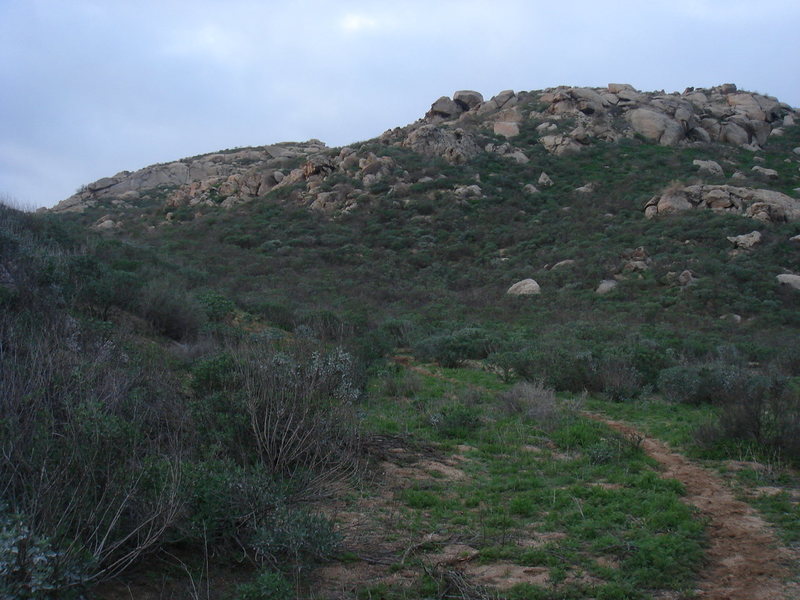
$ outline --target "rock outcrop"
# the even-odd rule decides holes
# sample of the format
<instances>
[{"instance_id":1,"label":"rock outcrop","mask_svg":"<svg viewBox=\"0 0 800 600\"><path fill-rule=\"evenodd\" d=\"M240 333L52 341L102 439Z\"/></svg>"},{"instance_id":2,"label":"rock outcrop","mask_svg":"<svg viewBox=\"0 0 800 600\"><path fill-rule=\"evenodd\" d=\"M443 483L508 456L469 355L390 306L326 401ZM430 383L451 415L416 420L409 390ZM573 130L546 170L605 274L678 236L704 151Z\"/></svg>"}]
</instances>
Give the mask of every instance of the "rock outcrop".
<instances>
[{"instance_id":1,"label":"rock outcrop","mask_svg":"<svg viewBox=\"0 0 800 600\"><path fill-rule=\"evenodd\" d=\"M230 198L230 204L263 195L280 182L283 176L283 169L297 159L318 154L326 148L325 144L316 139L303 143L284 143L267 146L203 155L163 164L153 165L133 172L125 171L89 184L51 209L55 212L81 211L97 205L99 199L110 199L113 205L125 207L138 200L146 192L159 189L174 190L174 195L167 205L177 206L183 203L192 204L219 204Z\"/></svg>"},{"instance_id":2,"label":"rock outcrop","mask_svg":"<svg viewBox=\"0 0 800 600\"><path fill-rule=\"evenodd\" d=\"M412 132L403 142L403 146L407 147L414 151L424 155L441 157L453 164L462 164L474 157L481 151L473 135L460 128L452 129L434 125L423 125Z\"/></svg>"},{"instance_id":3,"label":"rock outcrop","mask_svg":"<svg viewBox=\"0 0 800 600\"><path fill-rule=\"evenodd\" d=\"M754 218L764 222L791 222L800 220L800 200L772 190L724 185L697 185L671 188L649 200L644 207L645 215L649 218L699 208L711 209L717 211L738 214Z\"/></svg>"},{"instance_id":4,"label":"rock outcrop","mask_svg":"<svg viewBox=\"0 0 800 600\"><path fill-rule=\"evenodd\" d=\"M506 295L519 296L537 295L541 293L540 285L533 279L525 279L515 283L507 290Z\"/></svg>"},{"instance_id":5,"label":"rock outcrop","mask_svg":"<svg viewBox=\"0 0 800 600\"><path fill-rule=\"evenodd\" d=\"M736 236L728 236L727 240L733 244L736 248L743 249L750 249L762 242L762 234L758 231L754 231L749 233Z\"/></svg>"},{"instance_id":6,"label":"rock outcrop","mask_svg":"<svg viewBox=\"0 0 800 600\"><path fill-rule=\"evenodd\" d=\"M524 166L533 159L532 143L565 160L597 141L612 142L635 137L666 146L719 143L734 144L757 152L771 135L778 135L800 119L799 112L769 96L740 91L731 83L708 89L689 88L682 93L641 92L626 84L613 83L603 88L561 87L532 92L503 91L486 101L478 91L462 90L436 100L421 120L388 131L372 142L442 159L454 165L466 164L488 151ZM158 200L166 208L220 206L228 208L282 189L281 197L332 214L375 200L375 194L398 197L408 193L415 181L387 156L377 156L363 147L343 148L338 153L316 139L303 143L286 143L207 154L106 177L89 184L51 209L56 212L81 211L91 207L127 209ZM726 186L691 186L666 192L648 203L645 213L649 216L700 207L737 212L768 221L797 220L797 202L778 192ZM750 177L770 181L780 176L775 170L757 165L745 176L743 166L731 176L740 180ZM713 160L695 160L700 175L724 177L722 166ZM539 189L554 184L544 173L537 182ZM532 184L525 192L533 195L538 190Z\"/></svg>"},{"instance_id":7,"label":"rock outcrop","mask_svg":"<svg viewBox=\"0 0 800 600\"><path fill-rule=\"evenodd\" d=\"M776 276L776 278L780 284L785 285L794 289L800 290L800 275L792 274L780 274Z\"/></svg>"}]
</instances>

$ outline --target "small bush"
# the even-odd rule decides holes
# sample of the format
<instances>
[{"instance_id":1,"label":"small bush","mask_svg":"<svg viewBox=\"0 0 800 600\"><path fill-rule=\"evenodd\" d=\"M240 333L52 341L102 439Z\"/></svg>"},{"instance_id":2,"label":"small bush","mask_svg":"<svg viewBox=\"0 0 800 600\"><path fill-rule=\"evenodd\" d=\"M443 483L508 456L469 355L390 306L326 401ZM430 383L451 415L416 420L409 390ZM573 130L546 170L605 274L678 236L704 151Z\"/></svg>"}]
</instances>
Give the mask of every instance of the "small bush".
<instances>
[{"instance_id":1,"label":"small bush","mask_svg":"<svg viewBox=\"0 0 800 600\"><path fill-rule=\"evenodd\" d=\"M291 600L295 597L293 588L291 584L281 573L273 571L263 571L251 582L237 586L234 598L237 600Z\"/></svg>"},{"instance_id":2,"label":"small bush","mask_svg":"<svg viewBox=\"0 0 800 600\"><path fill-rule=\"evenodd\" d=\"M423 386L423 382L420 375L404 368L401 372L388 374L383 380L382 390L384 395L393 398L410 398L419 393Z\"/></svg>"},{"instance_id":3,"label":"small bush","mask_svg":"<svg viewBox=\"0 0 800 600\"><path fill-rule=\"evenodd\" d=\"M231 387L235 381L235 362L233 357L228 353L224 353L197 361L191 368L191 372L193 376L192 386L196 393L206 393L225 389Z\"/></svg>"},{"instance_id":4,"label":"small bush","mask_svg":"<svg viewBox=\"0 0 800 600\"><path fill-rule=\"evenodd\" d=\"M664 398L672 402L688 404L698 404L702 399L701 392L702 384L699 369L691 367L681 366L676 366L662 370L658 376L657 385Z\"/></svg>"},{"instance_id":5,"label":"small bush","mask_svg":"<svg viewBox=\"0 0 800 600\"><path fill-rule=\"evenodd\" d=\"M709 449L729 446L738 447L743 444L755 451L756 455L771 453L796 464L800 461L800 398L800 391L791 385L787 378L767 375L752 375L748 378L739 378L732 394L721 407L717 420L703 425L695 432L695 441L701 446Z\"/></svg>"},{"instance_id":6,"label":"small bush","mask_svg":"<svg viewBox=\"0 0 800 600\"><path fill-rule=\"evenodd\" d=\"M214 291L207 291L197 296L197 300L202 307L208 319L215 322L221 321L235 310L235 303L221 293Z\"/></svg>"},{"instance_id":7,"label":"small bush","mask_svg":"<svg viewBox=\"0 0 800 600\"><path fill-rule=\"evenodd\" d=\"M444 406L438 411L430 415L429 420L431 424L438 433L443 436L453 438L466 438L481 425L480 413L475 407L457 403L453 403Z\"/></svg>"},{"instance_id":8,"label":"small bush","mask_svg":"<svg viewBox=\"0 0 800 600\"><path fill-rule=\"evenodd\" d=\"M361 395L362 374L352 356L341 349L323 353L315 351L305 357L297 357L258 346L240 348L241 360L237 366L243 396L242 409L249 422L248 444L253 447L260 463L271 473L285 477L312 478L320 483L338 478L357 467L357 450L360 442L355 419L355 403Z\"/></svg>"},{"instance_id":9,"label":"small bush","mask_svg":"<svg viewBox=\"0 0 800 600\"><path fill-rule=\"evenodd\" d=\"M333 528L333 523L326 517L303 510L279 506L271 515L267 522L256 531L251 543L259 560L275 566L286 565L288 561L294 569L300 571L305 570L315 563L333 558L340 547L341 537Z\"/></svg>"},{"instance_id":10,"label":"small bush","mask_svg":"<svg viewBox=\"0 0 800 600\"><path fill-rule=\"evenodd\" d=\"M751 371L739 364L716 361L702 365L670 367L661 371L658 378L658 387L666 399L675 402L696 405L704 403L723 405L734 405L744 398L754 399L766 395L772 383L769 378Z\"/></svg>"},{"instance_id":11,"label":"small bush","mask_svg":"<svg viewBox=\"0 0 800 600\"><path fill-rule=\"evenodd\" d=\"M4 506L0 506L0 598L22 598L41 599L71 596L70 589L75 593L92 569L87 559L86 565L77 557L59 550L52 545L47 538L35 534L27 524L22 516L9 514Z\"/></svg>"},{"instance_id":12,"label":"small bush","mask_svg":"<svg viewBox=\"0 0 800 600\"><path fill-rule=\"evenodd\" d=\"M501 394L499 398L506 412L513 415L519 415L534 422L543 429L552 430L560 422L562 413L557 404L554 390L540 381L534 382L521 382L516 384L509 390Z\"/></svg>"},{"instance_id":13,"label":"small bush","mask_svg":"<svg viewBox=\"0 0 800 600\"><path fill-rule=\"evenodd\" d=\"M642 375L635 367L627 356L623 355L605 356L593 364L602 391L611 401L622 401L634 399L642 393Z\"/></svg>"},{"instance_id":14,"label":"small bush","mask_svg":"<svg viewBox=\"0 0 800 600\"><path fill-rule=\"evenodd\" d=\"M597 443L587 448L587 453L592 464L606 464L624 459L628 459L642 454L641 444L643 440L642 436L634 435L625 435L615 433L603 438Z\"/></svg>"},{"instance_id":15,"label":"small bush","mask_svg":"<svg viewBox=\"0 0 800 600\"><path fill-rule=\"evenodd\" d=\"M452 333L435 335L423 339L416 344L414 349L416 356L423 360L438 362L441 366L449 368L456 367L464 361L470 359L477 360L487 358L496 348L498 341L491 333L479 328L465 328Z\"/></svg>"},{"instance_id":16,"label":"small bush","mask_svg":"<svg viewBox=\"0 0 800 600\"><path fill-rule=\"evenodd\" d=\"M155 330L175 340L195 338L204 321L203 310L196 301L184 291L165 280L155 280L148 283L141 291L138 304L139 314L149 322Z\"/></svg>"}]
</instances>

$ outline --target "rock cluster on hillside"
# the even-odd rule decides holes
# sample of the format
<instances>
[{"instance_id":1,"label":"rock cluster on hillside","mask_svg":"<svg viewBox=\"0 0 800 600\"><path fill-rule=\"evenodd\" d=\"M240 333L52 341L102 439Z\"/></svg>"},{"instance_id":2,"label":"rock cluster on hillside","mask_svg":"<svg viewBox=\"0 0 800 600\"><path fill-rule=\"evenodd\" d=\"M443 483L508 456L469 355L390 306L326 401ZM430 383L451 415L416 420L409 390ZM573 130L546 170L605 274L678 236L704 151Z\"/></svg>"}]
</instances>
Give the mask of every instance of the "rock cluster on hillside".
<instances>
[{"instance_id":1,"label":"rock cluster on hillside","mask_svg":"<svg viewBox=\"0 0 800 600\"><path fill-rule=\"evenodd\" d=\"M536 92L504 91L487 100L476 91L464 90L435 101L422 120L384 132L376 141L459 165L487 152L524 165L530 161L524 144L538 144L556 156L569 156L597 140L610 142L637 136L664 146L721 143L758 151L770 136L779 135L799 117L800 113L771 97L739 90L731 83L707 89L688 88L684 93L641 92L626 84L609 84L606 88L558 87ZM329 149L321 142L313 140L303 143L286 143L205 155L118 174L90 184L52 209L56 211L79 211L98 204L99 199L116 206L128 207L155 190L166 190L166 208L220 205L227 208L282 188L291 188L289 195L300 204L326 212L349 211L377 190L401 197L415 181L390 158L356 148ZM785 200L761 191L742 192L710 189L667 195L648 204L647 216L701 205L746 213L768 220L794 219L796 209ZM725 176L722 168L717 162L696 160L700 175ZM760 168L754 175L769 181L771 169ZM337 179L328 179L335 174L343 175ZM487 141L503 138L506 142Z\"/></svg>"},{"instance_id":2,"label":"rock cluster on hillside","mask_svg":"<svg viewBox=\"0 0 800 600\"><path fill-rule=\"evenodd\" d=\"M224 197L239 196L254 197L265 194L282 180L284 169L293 162L323 151L327 146L316 139L303 143L281 143L267 146L208 154L167 163L152 165L133 172L123 171L111 177L106 177L85 186L74 195L59 203L52 209L56 212L80 211L95 205L98 198L114 198L115 204L123 206L137 200L145 192L163 187L175 188L179 190L174 199L176 206L185 197L189 204L196 204L208 199L212 192Z\"/></svg>"},{"instance_id":3,"label":"rock cluster on hillside","mask_svg":"<svg viewBox=\"0 0 800 600\"><path fill-rule=\"evenodd\" d=\"M779 192L765 189L756 189L726 185L699 185L673 187L648 201L645 206L645 214L648 218L698 208L704 208L747 216L766 222L800 221L800 200L788 196Z\"/></svg>"}]
</instances>

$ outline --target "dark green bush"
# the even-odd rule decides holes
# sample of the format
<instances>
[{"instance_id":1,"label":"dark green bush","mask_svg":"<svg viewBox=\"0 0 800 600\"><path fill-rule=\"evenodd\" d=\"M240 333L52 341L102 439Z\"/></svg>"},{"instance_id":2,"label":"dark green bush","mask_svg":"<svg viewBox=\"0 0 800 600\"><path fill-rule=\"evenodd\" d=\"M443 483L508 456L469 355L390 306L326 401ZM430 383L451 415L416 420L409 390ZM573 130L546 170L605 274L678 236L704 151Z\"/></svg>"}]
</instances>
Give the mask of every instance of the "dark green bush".
<instances>
[{"instance_id":1,"label":"dark green bush","mask_svg":"<svg viewBox=\"0 0 800 600\"><path fill-rule=\"evenodd\" d=\"M214 290L210 290L197 295L197 300L204 310L207 318L212 321L220 321L233 312L236 307L234 302L222 294Z\"/></svg>"},{"instance_id":2,"label":"dark green bush","mask_svg":"<svg viewBox=\"0 0 800 600\"><path fill-rule=\"evenodd\" d=\"M47 538L33 532L23 516L9 514L5 506L0 505L0 597L11 598L49 599L57 596L61 598L71 598L77 596L83 583L91 572L91 562L54 546Z\"/></svg>"},{"instance_id":3,"label":"dark green bush","mask_svg":"<svg viewBox=\"0 0 800 600\"><path fill-rule=\"evenodd\" d=\"M252 582L238 585L235 593L234 600L293 600L295 597L294 590L290 582L280 572L274 571L261 571Z\"/></svg>"},{"instance_id":4,"label":"dark green bush","mask_svg":"<svg viewBox=\"0 0 800 600\"><path fill-rule=\"evenodd\" d=\"M670 401L687 404L698 404L705 400L702 393L703 385L699 368L687 366L675 366L663 370L659 373L657 383L658 389L665 398Z\"/></svg>"},{"instance_id":5,"label":"dark green bush","mask_svg":"<svg viewBox=\"0 0 800 600\"><path fill-rule=\"evenodd\" d=\"M458 330L451 333L434 335L418 341L414 346L414 353L423 360L436 362L445 367L455 367L465 360L472 359L485 359L497 348L498 340L495 335L481 328L471 327Z\"/></svg>"},{"instance_id":6,"label":"dark green bush","mask_svg":"<svg viewBox=\"0 0 800 600\"><path fill-rule=\"evenodd\" d=\"M171 377L157 362L121 351L119 341L94 337L89 328L76 329L80 326L63 318L24 326L21 320L0 319L0 481L0 500L20 524L15 527L50 555L54 563L40 562L55 589L74 585L78 572L84 583L118 574L145 553L163 544L183 505L179 490L180 456L178 438L185 421L174 396L166 394ZM34 580L19 583L20 579L44 576L39 571L23 568L15 573L19 585L34 585Z\"/></svg>"},{"instance_id":7,"label":"dark green bush","mask_svg":"<svg viewBox=\"0 0 800 600\"><path fill-rule=\"evenodd\" d=\"M192 386L196 393L202 394L226 389L232 387L235 382L235 361L233 357L230 353L223 353L211 357L202 359L198 361L192 366L191 371L193 377Z\"/></svg>"},{"instance_id":8,"label":"dark green bush","mask_svg":"<svg viewBox=\"0 0 800 600\"><path fill-rule=\"evenodd\" d=\"M203 309L194 298L171 282L164 280L152 280L143 287L138 298L138 313L149 322L156 331L175 340L192 339L196 336L204 322Z\"/></svg>"},{"instance_id":9,"label":"dark green bush","mask_svg":"<svg viewBox=\"0 0 800 600\"><path fill-rule=\"evenodd\" d=\"M468 437L481 426L480 412L475 407L459 403L451 403L443 406L436 412L430 415L429 419L430 423L437 432L444 437L464 439Z\"/></svg>"},{"instance_id":10,"label":"dark green bush","mask_svg":"<svg viewBox=\"0 0 800 600\"><path fill-rule=\"evenodd\" d=\"M715 361L698 365L670 367L659 374L658 387L667 400L694 405L705 403L724 405L732 405L738 403L742 398L746 398L760 401L770 390L774 383L769 377L753 371L742 365L731 362Z\"/></svg>"},{"instance_id":11,"label":"dark green bush","mask_svg":"<svg viewBox=\"0 0 800 600\"><path fill-rule=\"evenodd\" d=\"M735 458L740 455L742 444L757 456L778 457L793 464L800 464L800 390L786 378L770 375L757 375L736 388L736 395L720 407L717 419L701 426L695 433L696 442L707 449L721 449L724 454L733 450Z\"/></svg>"},{"instance_id":12,"label":"dark green bush","mask_svg":"<svg viewBox=\"0 0 800 600\"><path fill-rule=\"evenodd\" d=\"M292 509L285 506L278 506L270 515L266 522L255 533L251 542L256 556L260 561L277 566L286 566L288 561L295 570L304 570L316 563L333 558L340 547L341 537L334 529L332 521L322 515L314 514L302 509Z\"/></svg>"}]
</instances>

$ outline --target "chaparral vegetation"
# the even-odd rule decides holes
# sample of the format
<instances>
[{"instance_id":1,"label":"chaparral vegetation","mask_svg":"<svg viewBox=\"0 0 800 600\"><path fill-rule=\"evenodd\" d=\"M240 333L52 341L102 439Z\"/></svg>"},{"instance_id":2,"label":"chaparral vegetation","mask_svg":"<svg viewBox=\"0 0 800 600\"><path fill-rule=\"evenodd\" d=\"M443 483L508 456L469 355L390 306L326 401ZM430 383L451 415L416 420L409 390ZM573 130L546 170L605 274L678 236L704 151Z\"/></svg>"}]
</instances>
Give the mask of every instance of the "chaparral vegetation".
<instances>
[{"instance_id":1,"label":"chaparral vegetation","mask_svg":"<svg viewBox=\"0 0 800 600\"><path fill-rule=\"evenodd\" d=\"M0 205L0 598L472 599L789 598L799 592L800 476L800 112L773 98L727 85L669 95L613 84L601 89L564 87L534 92L503 92L488 101L468 90L437 100L421 120L340 149L315 141L221 151L100 179L48 211L31 214Z\"/></svg>"}]
</instances>

